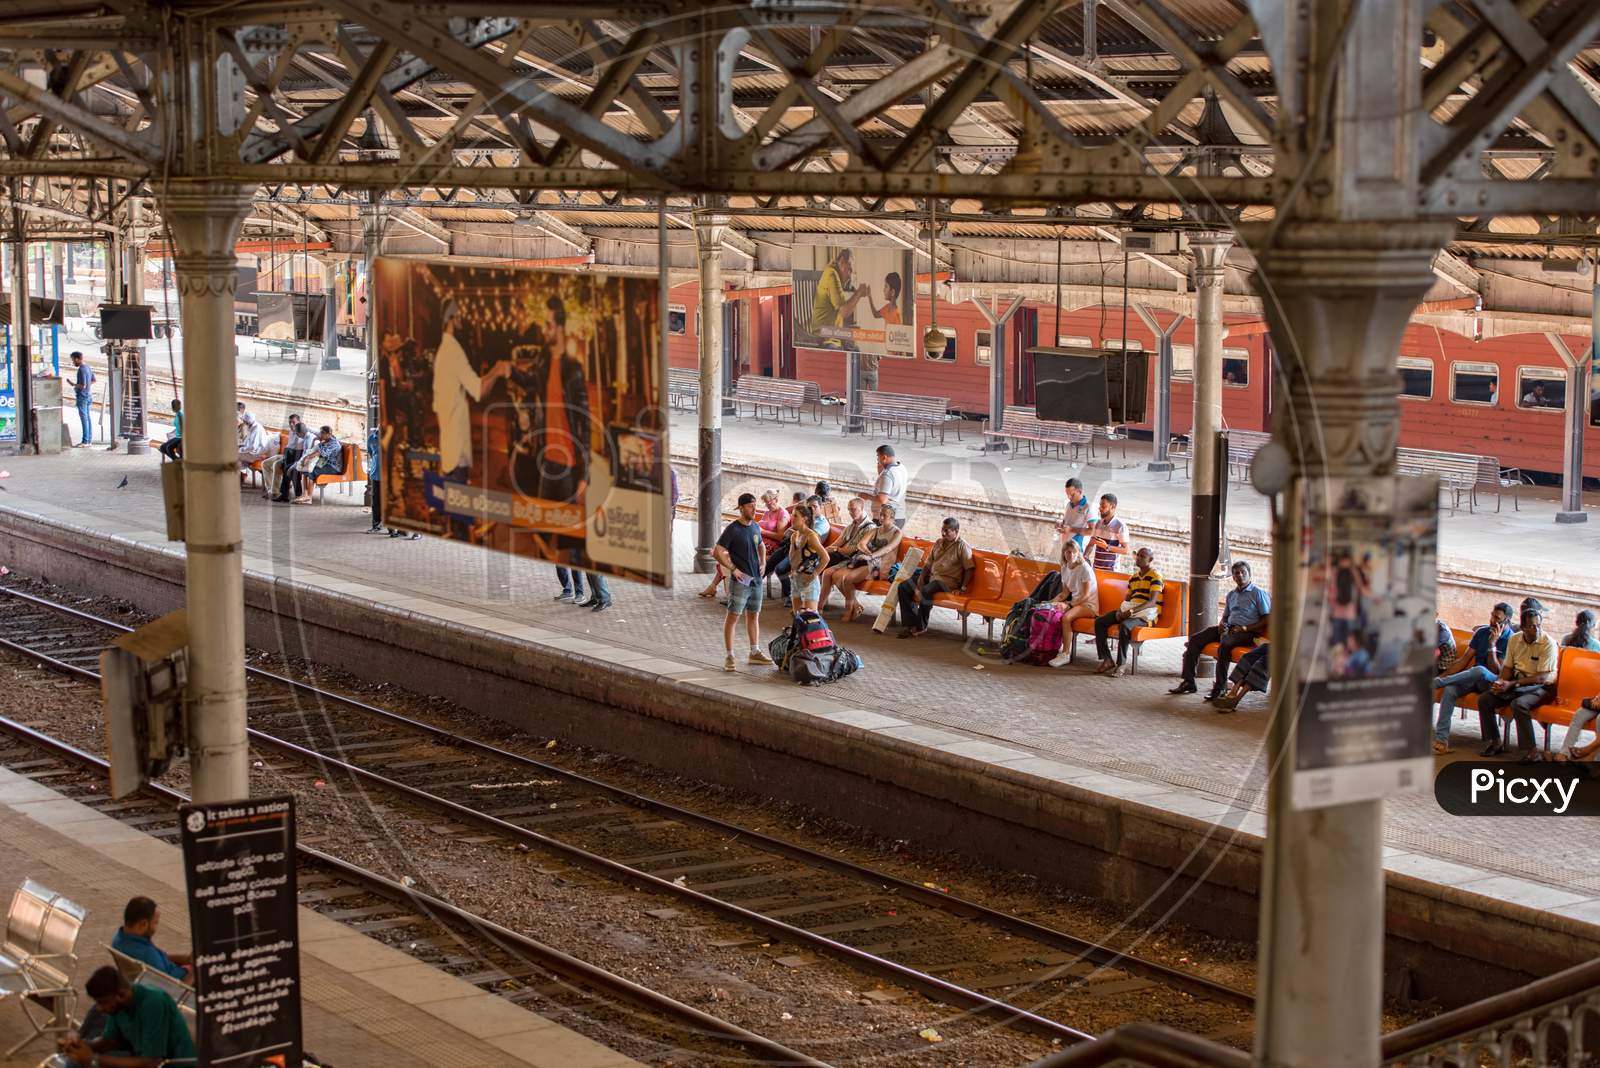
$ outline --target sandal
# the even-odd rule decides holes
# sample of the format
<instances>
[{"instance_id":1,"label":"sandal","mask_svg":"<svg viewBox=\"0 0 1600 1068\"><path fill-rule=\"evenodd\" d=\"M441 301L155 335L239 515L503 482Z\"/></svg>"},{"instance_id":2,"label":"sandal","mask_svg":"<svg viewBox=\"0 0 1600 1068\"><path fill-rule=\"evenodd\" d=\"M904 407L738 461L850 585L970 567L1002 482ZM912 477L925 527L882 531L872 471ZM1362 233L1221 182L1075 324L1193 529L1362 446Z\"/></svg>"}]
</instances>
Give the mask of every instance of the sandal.
<instances>
[{"instance_id":1,"label":"sandal","mask_svg":"<svg viewBox=\"0 0 1600 1068\"><path fill-rule=\"evenodd\" d=\"M700 598L707 599L712 599L716 597L718 590L714 585L713 587L700 591L698 595Z\"/></svg>"},{"instance_id":2,"label":"sandal","mask_svg":"<svg viewBox=\"0 0 1600 1068\"><path fill-rule=\"evenodd\" d=\"M841 622L846 623L852 622L862 614L864 610L858 605L853 604L846 606Z\"/></svg>"}]
</instances>

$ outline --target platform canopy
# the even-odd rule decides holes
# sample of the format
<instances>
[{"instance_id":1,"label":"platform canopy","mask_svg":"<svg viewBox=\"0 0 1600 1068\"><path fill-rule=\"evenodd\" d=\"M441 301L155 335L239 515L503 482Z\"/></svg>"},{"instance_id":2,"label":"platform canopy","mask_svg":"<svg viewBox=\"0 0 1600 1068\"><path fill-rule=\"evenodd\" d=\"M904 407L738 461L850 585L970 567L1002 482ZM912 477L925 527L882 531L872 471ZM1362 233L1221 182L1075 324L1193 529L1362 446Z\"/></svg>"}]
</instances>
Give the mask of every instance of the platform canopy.
<instances>
[{"instance_id":1,"label":"platform canopy","mask_svg":"<svg viewBox=\"0 0 1600 1068\"><path fill-rule=\"evenodd\" d=\"M679 269L693 267L691 209L712 202L732 213L722 237L729 272L750 285L787 272L789 244L823 234L914 247L926 263L925 221L931 198L942 221L935 256L964 283L1009 290L1053 283L1058 239L1066 284L1102 284L1129 227L1184 228L1291 217L1454 217L1458 236L1437 260L1435 300L1471 298L1513 317L1495 330L1586 330L1588 276L1544 271L1589 256L1600 206L1600 7L1583 1L1285 5L1278 0L924 0L913 2L500 2L116 0L16 0L0 12L0 163L12 222L41 237L105 232L160 220L128 209L174 176L236 180L256 187L244 238L307 241L357 251L362 205L386 206L388 252L538 259L584 256L613 267L656 270L653 229L660 197L683 248ZM1184 290L1192 265L1181 247L1133 256L1128 284L1152 292ZM1248 294L1249 248L1232 256L1229 291Z\"/></svg>"}]
</instances>

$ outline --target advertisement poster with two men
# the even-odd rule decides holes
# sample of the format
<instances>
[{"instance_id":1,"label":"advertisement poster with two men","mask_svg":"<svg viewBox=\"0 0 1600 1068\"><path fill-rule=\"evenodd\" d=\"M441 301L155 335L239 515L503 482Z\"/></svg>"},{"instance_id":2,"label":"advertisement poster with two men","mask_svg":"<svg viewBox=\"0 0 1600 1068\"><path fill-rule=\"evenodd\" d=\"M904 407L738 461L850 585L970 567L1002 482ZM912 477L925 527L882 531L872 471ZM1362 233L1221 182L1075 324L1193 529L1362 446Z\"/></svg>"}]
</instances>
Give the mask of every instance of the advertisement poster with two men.
<instances>
[{"instance_id":1,"label":"advertisement poster with two men","mask_svg":"<svg viewBox=\"0 0 1600 1068\"><path fill-rule=\"evenodd\" d=\"M669 497L657 280L649 278L380 258L374 272L374 328L378 346L382 512L390 527L425 532L576 568L666 586L671 580Z\"/></svg>"},{"instance_id":2,"label":"advertisement poster with two men","mask_svg":"<svg viewBox=\"0 0 1600 1068\"><path fill-rule=\"evenodd\" d=\"M792 252L794 299L793 344L798 348L877 355L912 356L920 350L920 339L915 328L915 276L911 251L899 248L828 245L797 245Z\"/></svg>"}]
</instances>

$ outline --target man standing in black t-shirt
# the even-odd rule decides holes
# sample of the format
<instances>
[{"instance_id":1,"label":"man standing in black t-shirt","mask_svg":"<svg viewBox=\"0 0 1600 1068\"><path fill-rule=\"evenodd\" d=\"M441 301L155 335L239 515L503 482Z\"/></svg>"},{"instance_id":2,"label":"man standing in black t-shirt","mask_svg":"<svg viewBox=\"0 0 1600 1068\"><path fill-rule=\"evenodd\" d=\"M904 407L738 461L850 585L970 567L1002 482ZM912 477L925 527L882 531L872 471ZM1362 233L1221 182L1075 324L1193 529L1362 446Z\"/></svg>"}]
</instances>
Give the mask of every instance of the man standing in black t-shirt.
<instances>
[{"instance_id":1,"label":"man standing in black t-shirt","mask_svg":"<svg viewBox=\"0 0 1600 1068\"><path fill-rule=\"evenodd\" d=\"M730 576L728 610L724 621L725 671L732 672L737 669L733 651L733 636L738 615L745 614L749 643L748 662L752 664L772 664L771 659L759 646L759 616L764 592L765 552L760 528L756 521L756 497L745 492L738 499L738 515L724 530L712 552L716 560Z\"/></svg>"}]
</instances>

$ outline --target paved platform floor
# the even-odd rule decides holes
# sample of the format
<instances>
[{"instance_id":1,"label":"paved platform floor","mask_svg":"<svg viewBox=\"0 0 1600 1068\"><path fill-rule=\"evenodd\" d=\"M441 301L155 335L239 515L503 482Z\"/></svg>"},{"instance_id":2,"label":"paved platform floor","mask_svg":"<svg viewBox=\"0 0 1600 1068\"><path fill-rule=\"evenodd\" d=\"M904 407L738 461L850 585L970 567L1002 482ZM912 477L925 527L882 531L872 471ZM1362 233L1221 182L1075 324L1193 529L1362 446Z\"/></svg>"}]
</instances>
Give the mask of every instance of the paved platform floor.
<instances>
[{"instance_id":1,"label":"paved platform floor","mask_svg":"<svg viewBox=\"0 0 1600 1068\"><path fill-rule=\"evenodd\" d=\"M1007 667L962 643L953 613L935 612L933 632L912 642L873 635L863 624L838 628L840 640L861 653L866 670L823 690L803 689L761 667L722 673L721 609L694 595L704 579L689 573L692 532L680 521L675 542L676 589L661 590L614 582L615 608L600 615L552 601L558 590L551 567L430 539L410 543L369 536L360 498L330 492L323 506L273 505L250 493L242 500L247 569L398 607L423 618L447 620L658 673L663 685L690 681L784 708L853 724L891 736L1195 816L1256 835L1264 832L1265 698L1252 695L1234 715L1217 715L1195 697L1169 697L1182 647L1177 640L1150 644L1138 675L1112 680L1080 668ZM1457 819L1442 813L1429 793L1393 799L1386 809L1390 869L1600 923L1600 859L1585 828L1564 820ZM62 537L121 537L177 553L165 540L155 460L78 451L57 457L10 459L0 506L74 528ZM1459 752L1475 752L1475 721L1457 720ZM765 636L784 623L781 607L764 612Z\"/></svg>"},{"instance_id":2,"label":"paved platform floor","mask_svg":"<svg viewBox=\"0 0 1600 1068\"><path fill-rule=\"evenodd\" d=\"M558 1024L486 992L306 908L300 908L303 1041L306 1049L339 1068L478 1068L488 1065L552 1068L637 1068L639 1063ZM190 942L180 850L11 771L0 769L0 890L7 902L14 885L27 876L68 897L89 911L79 939L73 978L76 987L110 958L105 948L121 922L122 908L131 895L151 896L161 908L160 944L187 949ZM27 1033L15 1006L0 1007L0 1049L8 1048ZM0 1068L31 1068L54 1047L40 1038L11 1060L0 1060Z\"/></svg>"}]
</instances>

